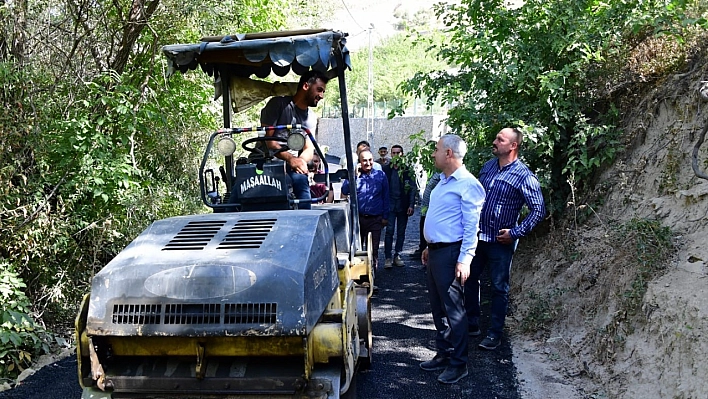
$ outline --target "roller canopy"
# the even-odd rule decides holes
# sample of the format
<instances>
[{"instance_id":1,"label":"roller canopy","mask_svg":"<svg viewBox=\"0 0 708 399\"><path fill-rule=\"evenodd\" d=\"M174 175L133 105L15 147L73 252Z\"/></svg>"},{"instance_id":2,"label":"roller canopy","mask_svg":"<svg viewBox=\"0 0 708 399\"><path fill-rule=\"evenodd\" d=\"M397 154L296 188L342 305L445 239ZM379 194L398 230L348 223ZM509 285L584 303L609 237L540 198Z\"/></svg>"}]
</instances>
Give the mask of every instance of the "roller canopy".
<instances>
[{"instance_id":1,"label":"roller canopy","mask_svg":"<svg viewBox=\"0 0 708 399\"><path fill-rule=\"evenodd\" d=\"M338 65L336 53L341 53L347 67L351 69L349 55L345 45L345 33L328 30L299 30L248 34L241 34L202 38L201 43L168 45L161 48L168 59L169 74L178 70L184 73L200 65L204 71L210 75L214 75L214 68L218 65L232 65L232 73L237 76L248 77L252 75L262 78L269 76L271 72L283 77L290 71L300 75L311 68L325 72L335 69Z\"/></svg>"},{"instance_id":2,"label":"roller canopy","mask_svg":"<svg viewBox=\"0 0 708 399\"><path fill-rule=\"evenodd\" d=\"M343 62L345 67L351 69L351 63L345 40L346 33L329 30L299 30L246 34L238 34L219 37L205 37L197 44L180 44L164 46L162 50L168 61L168 76L178 71L185 73L200 66L203 71L215 79L215 98L221 97L220 73L228 73L231 77L231 83L232 103L235 112L239 112L269 96L294 94L297 84L261 81L252 77L263 79L273 74L282 77L291 72L300 75L311 69L319 70L331 78L336 76L339 63Z\"/></svg>"}]
</instances>

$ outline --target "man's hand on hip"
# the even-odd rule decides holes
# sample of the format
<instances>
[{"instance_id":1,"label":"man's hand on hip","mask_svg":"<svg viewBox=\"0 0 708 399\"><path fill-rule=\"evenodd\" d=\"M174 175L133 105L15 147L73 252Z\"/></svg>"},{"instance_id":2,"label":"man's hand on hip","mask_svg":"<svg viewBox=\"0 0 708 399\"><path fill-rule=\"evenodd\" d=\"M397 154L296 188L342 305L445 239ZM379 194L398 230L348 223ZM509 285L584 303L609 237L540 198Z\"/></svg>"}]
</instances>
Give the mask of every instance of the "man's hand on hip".
<instances>
[{"instance_id":1,"label":"man's hand on hip","mask_svg":"<svg viewBox=\"0 0 708 399\"><path fill-rule=\"evenodd\" d=\"M496 240L501 244L503 244L507 245L512 243L513 239L509 233L510 229L500 229L499 231L499 235L496 236Z\"/></svg>"}]
</instances>

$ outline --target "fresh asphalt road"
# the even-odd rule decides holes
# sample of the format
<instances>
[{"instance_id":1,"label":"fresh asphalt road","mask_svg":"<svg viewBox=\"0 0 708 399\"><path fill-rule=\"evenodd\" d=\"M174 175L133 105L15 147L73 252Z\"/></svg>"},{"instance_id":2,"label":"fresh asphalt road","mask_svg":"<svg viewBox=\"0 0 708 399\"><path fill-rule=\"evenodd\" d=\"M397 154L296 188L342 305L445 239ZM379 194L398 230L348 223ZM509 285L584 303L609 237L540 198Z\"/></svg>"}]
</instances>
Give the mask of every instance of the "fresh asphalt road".
<instances>
[{"instance_id":1,"label":"fresh asphalt road","mask_svg":"<svg viewBox=\"0 0 708 399\"><path fill-rule=\"evenodd\" d=\"M357 397L366 399L385 398L426 399L433 398L516 399L520 398L517 387L516 373L508 340L505 336L501 346L494 351L479 350L478 345L484 336L470 337L468 369L470 375L456 384L446 385L437 382L438 372L426 372L419 368L419 363L435 356L434 337L435 333L427 293L425 271L420 259L412 256L419 243L419 217L415 215L409 219L402 259L406 266L383 270L383 239L381 244L379 269L374 280L379 292L373 298L372 310L374 342L373 361L370 369L359 371L357 386ZM487 297L488 283L483 283L483 313L487 314L489 306ZM488 315L481 320L483 333L489 320Z\"/></svg>"},{"instance_id":2,"label":"fresh asphalt road","mask_svg":"<svg viewBox=\"0 0 708 399\"><path fill-rule=\"evenodd\" d=\"M434 331L425 282L425 272L420 260L412 257L412 253L417 248L419 218L415 214L409 221L404 249L402 256L406 266L383 269L383 239L380 252L380 266L375 283L379 290L373 299L372 309L374 342L373 361L371 367L357 373L356 396L362 399L386 399L391 398L414 399L450 398L481 399L519 399L515 369L508 340L505 336L501 346L495 351L480 350L477 345L483 337L470 337L469 362L469 376L454 385L439 384L436 379L439 372L424 372L417 364L434 356ZM14 389L0 393L0 399L78 399L82 395L77 380L76 361L73 356L43 368ZM488 300L485 295L488 284L483 283L483 313L488 313ZM486 331L487 317L482 320L482 331Z\"/></svg>"}]
</instances>

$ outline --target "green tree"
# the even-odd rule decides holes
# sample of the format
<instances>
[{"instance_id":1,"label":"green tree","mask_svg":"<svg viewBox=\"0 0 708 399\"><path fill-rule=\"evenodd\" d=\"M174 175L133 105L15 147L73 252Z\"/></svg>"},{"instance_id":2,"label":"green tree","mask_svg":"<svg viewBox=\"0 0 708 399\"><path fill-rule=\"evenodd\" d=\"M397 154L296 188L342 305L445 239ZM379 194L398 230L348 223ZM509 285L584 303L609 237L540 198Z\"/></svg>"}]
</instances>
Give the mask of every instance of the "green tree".
<instances>
[{"instance_id":1,"label":"green tree","mask_svg":"<svg viewBox=\"0 0 708 399\"><path fill-rule=\"evenodd\" d=\"M14 298L22 299L21 306L12 307L10 316L3 315L2 344L11 345L0 348L0 364L17 364L11 369L0 369L0 374L11 373L45 348L34 343L16 344L17 334L33 339L32 318L65 331L71 324L82 295L87 292L91 276L152 221L174 215L205 211L198 201L197 166L207 134L222 125L212 101L213 87L210 78L200 73L177 75L166 81L160 47L166 44L193 42L204 36L283 29L293 13L308 21L312 4L296 0L232 0L222 1L124 0L108 1L23 0L1 3L0 12L0 223L0 282L5 281Z\"/></svg>"},{"instance_id":2,"label":"green tree","mask_svg":"<svg viewBox=\"0 0 708 399\"><path fill-rule=\"evenodd\" d=\"M426 50L430 44L422 41L415 43L407 33L400 33L384 39L373 48L373 98L375 102L383 102L400 101L413 98L401 88L401 84L420 72L425 72L446 67L446 63L438 60ZM350 106L368 104L369 51L367 47L362 47L361 49L351 54L352 71L347 78L347 95ZM339 104L339 97L338 82L333 81L329 85L326 98L327 104ZM433 42L441 39L439 34L432 32L426 38Z\"/></svg>"},{"instance_id":3,"label":"green tree","mask_svg":"<svg viewBox=\"0 0 708 399\"><path fill-rule=\"evenodd\" d=\"M569 182L588 182L597 167L613 158L619 133L616 127L616 112L611 112L612 104L599 97L603 82L611 81L629 46L647 35L674 30L683 23L705 22L687 19L684 14L686 2L682 0L629 0L606 2L591 0L529 0L517 7L509 7L504 0L463 0L458 4L436 4L436 13L446 26L446 40L432 50L436 56L456 68L418 73L403 86L406 92L427 99L429 106L436 99L450 106L448 123L454 131L466 138L472 147L488 148L494 134L507 125L521 126L528 138L523 156L537 172L552 198L550 205L556 215L563 209L570 189Z\"/></svg>"}]
</instances>

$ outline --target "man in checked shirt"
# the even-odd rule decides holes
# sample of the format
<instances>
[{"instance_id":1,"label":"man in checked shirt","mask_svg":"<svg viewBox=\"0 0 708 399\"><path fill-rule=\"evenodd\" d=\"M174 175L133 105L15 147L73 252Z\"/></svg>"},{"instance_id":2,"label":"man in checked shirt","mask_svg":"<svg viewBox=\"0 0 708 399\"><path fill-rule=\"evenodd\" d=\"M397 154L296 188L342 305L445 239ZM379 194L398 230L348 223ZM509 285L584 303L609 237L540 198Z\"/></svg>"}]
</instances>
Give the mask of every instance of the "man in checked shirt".
<instances>
[{"instance_id":1,"label":"man in checked shirt","mask_svg":"<svg viewBox=\"0 0 708 399\"><path fill-rule=\"evenodd\" d=\"M494 350L500 345L508 304L508 295L512 260L519 238L528 234L544 217L546 213L543 197L538 179L518 157L519 151L523 138L522 132L515 128L505 128L498 133L492 144L492 153L496 156L483 166L479 174L479 180L485 189L486 195L479 222L479 242L470 269L470 275L465 285L465 305L469 324L468 331L470 336L480 336L479 322L480 310L479 279L484 267L489 267L492 284L491 325L486 336L478 346L483 349ZM525 202L530 211L527 217L519 224L520 211Z\"/></svg>"}]
</instances>

